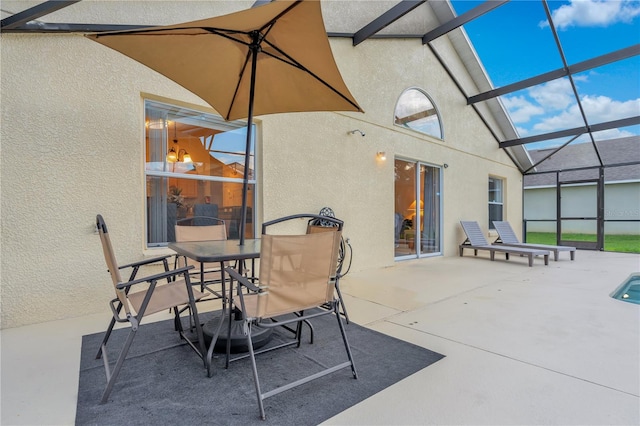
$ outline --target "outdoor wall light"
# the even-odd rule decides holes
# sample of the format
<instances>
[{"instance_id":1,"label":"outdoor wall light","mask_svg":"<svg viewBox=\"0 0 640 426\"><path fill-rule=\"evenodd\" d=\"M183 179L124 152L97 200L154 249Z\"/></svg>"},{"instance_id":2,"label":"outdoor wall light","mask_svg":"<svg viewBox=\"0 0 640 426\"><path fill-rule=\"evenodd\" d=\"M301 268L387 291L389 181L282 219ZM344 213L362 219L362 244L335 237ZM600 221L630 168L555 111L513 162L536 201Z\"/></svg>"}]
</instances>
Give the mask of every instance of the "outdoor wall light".
<instances>
[{"instance_id":1,"label":"outdoor wall light","mask_svg":"<svg viewBox=\"0 0 640 426\"><path fill-rule=\"evenodd\" d=\"M450 166L446 163L444 163L443 166L445 169L449 167Z\"/></svg>"},{"instance_id":2,"label":"outdoor wall light","mask_svg":"<svg viewBox=\"0 0 640 426\"><path fill-rule=\"evenodd\" d=\"M386 153L384 151L381 151L377 152L376 156L378 160L385 161L386 159Z\"/></svg>"},{"instance_id":3,"label":"outdoor wall light","mask_svg":"<svg viewBox=\"0 0 640 426\"><path fill-rule=\"evenodd\" d=\"M356 129L354 130L349 131L346 133L350 134L352 134L359 133L363 138L365 135L366 134L362 131L358 129Z\"/></svg>"}]
</instances>

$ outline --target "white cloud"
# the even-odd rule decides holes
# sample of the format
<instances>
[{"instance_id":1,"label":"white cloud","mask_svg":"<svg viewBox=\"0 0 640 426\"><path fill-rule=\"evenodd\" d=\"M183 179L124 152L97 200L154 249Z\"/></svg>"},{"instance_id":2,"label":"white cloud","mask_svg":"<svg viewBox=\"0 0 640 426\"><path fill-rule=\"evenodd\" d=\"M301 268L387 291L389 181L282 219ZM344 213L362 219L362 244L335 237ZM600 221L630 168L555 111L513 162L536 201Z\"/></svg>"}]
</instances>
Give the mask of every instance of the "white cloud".
<instances>
[{"instance_id":1,"label":"white cloud","mask_svg":"<svg viewBox=\"0 0 640 426\"><path fill-rule=\"evenodd\" d=\"M605 27L619 22L630 23L635 17L640 15L640 2L631 0L570 0L570 4L563 5L556 9L552 13L552 19L557 29L565 29L572 26L587 27ZM542 27L548 26L547 21L543 21L538 24Z\"/></svg>"},{"instance_id":2,"label":"white cloud","mask_svg":"<svg viewBox=\"0 0 640 426\"><path fill-rule=\"evenodd\" d=\"M618 119L640 115L640 98L623 102L614 100L605 96L587 96L582 97L582 104L588 119L593 123L612 121Z\"/></svg>"},{"instance_id":3,"label":"white cloud","mask_svg":"<svg viewBox=\"0 0 640 426\"><path fill-rule=\"evenodd\" d=\"M637 136L633 133L625 130L615 129L606 130L592 133L596 141L605 140L615 139L619 138L633 136Z\"/></svg>"},{"instance_id":4,"label":"white cloud","mask_svg":"<svg viewBox=\"0 0 640 426\"><path fill-rule=\"evenodd\" d=\"M566 108L573 103L575 103L575 97L569 80L565 78L554 80L542 85L534 87L529 90L529 94L538 104L543 106L547 109L562 110Z\"/></svg>"},{"instance_id":5,"label":"white cloud","mask_svg":"<svg viewBox=\"0 0 640 426\"><path fill-rule=\"evenodd\" d=\"M514 96L512 97L503 97L502 101L504 105L509 112L511 119L514 123L525 123L529 121L532 116L544 114L545 110L541 107L533 104L521 96Z\"/></svg>"},{"instance_id":6,"label":"white cloud","mask_svg":"<svg viewBox=\"0 0 640 426\"><path fill-rule=\"evenodd\" d=\"M512 122L519 125L517 129L520 135L525 135L529 133L544 133L584 126L584 121L568 79L559 79L528 89L527 95L517 96L505 96L501 98L504 105L510 115ZM587 119L590 124L602 123L640 115L640 98L626 101L618 101L606 96L585 95L581 99L581 104ZM609 133L623 137L631 133L618 130L615 134L613 130Z\"/></svg>"},{"instance_id":7,"label":"white cloud","mask_svg":"<svg viewBox=\"0 0 640 426\"><path fill-rule=\"evenodd\" d=\"M628 117L637 116L640 111L640 98L623 102L617 101L605 96L584 96L581 101L585 114L590 124L602 123ZM563 129L585 126L581 114L577 104L573 104L568 108L557 115L543 119L532 128L541 132L550 132Z\"/></svg>"},{"instance_id":8,"label":"white cloud","mask_svg":"<svg viewBox=\"0 0 640 426\"><path fill-rule=\"evenodd\" d=\"M563 129L567 129L576 127L585 126L581 115L576 103L566 110L557 115L543 119L532 127L538 132L545 133Z\"/></svg>"}]
</instances>

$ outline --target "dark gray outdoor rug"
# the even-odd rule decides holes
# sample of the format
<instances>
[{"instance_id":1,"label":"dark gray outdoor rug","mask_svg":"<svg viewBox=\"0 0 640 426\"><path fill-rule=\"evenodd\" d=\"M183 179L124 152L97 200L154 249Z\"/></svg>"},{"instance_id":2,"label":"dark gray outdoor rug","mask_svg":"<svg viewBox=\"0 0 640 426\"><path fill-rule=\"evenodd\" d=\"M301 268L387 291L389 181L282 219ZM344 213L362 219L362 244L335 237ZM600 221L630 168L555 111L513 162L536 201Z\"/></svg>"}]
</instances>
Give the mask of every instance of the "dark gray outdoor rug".
<instances>
[{"instance_id":1,"label":"dark gray outdoor rug","mask_svg":"<svg viewBox=\"0 0 640 426\"><path fill-rule=\"evenodd\" d=\"M406 377L441 359L442 355L352 323L345 326L359 378L353 378L349 367L264 400L267 421L260 420L249 359L237 360L224 370L224 356L216 356L214 376L208 379L201 360L187 345L181 345L171 320L141 325L107 404L99 404L106 382L102 360L94 359L104 333L83 336L76 420L76 425L108 425L119 424L142 425L196 425L205 424L226 425L316 425ZM259 355L257 363L263 392L318 371L318 364L330 366L347 360L335 316L327 315L312 320L315 330L314 344L309 344L308 329L305 325L303 343L300 348L290 347ZM129 330L115 330L109 342L109 359L113 364ZM277 342L284 330L277 328L272 341Z\"/></svg>"}]
</instances>

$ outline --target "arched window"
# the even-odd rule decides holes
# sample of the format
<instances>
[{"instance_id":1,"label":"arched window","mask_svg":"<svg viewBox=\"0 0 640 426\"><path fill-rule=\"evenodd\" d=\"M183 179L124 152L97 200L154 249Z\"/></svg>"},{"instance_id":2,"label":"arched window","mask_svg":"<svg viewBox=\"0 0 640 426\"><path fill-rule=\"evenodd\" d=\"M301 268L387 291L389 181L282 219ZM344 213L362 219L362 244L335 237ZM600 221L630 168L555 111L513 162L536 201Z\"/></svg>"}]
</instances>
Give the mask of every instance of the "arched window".
<instances>
[{"instance_id":1,"label":"arched window","mask_svg":"<svg viewBox=\"0 0 640 426\"><path fill-rule=\"evenodd\" d=\"M437 109L429 96L423 90L416 88L409 88L404 91L399 98L395 108L394 119L394 124L407 128L441 139L443 139L443 131L441 121Z\"/></svg>"}]
</instances>

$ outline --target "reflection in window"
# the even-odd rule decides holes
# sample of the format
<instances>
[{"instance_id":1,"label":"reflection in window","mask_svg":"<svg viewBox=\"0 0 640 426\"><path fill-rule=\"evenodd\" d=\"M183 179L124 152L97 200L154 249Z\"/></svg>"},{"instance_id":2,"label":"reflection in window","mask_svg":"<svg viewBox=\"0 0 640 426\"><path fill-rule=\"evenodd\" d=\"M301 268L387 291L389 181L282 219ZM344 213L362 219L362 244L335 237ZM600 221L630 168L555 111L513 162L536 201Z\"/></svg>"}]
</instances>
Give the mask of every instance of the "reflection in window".
<instances>
[{"instance_id":1,"label":"reflection in window","mask_svg":"<svg viewBox=\"0 0 640 426\"><path fill-rule=\"evenodd\" d=\"M394 124L405 127L443 140L443 135L441 123L436 107L426 93L419 89L415 88L411 88L404 91L400 97L396 105L394 117Z\"/></svg>"},{"instance_id":2,"label":"reflection in window","mask_svg":"<svg viewBox=\"0 0 640 426\"><path fill-rule=\"evenodd\" d=\"M226 122L216 115L146 100L145 105L145 171L146 181L147 247L166 246L168 242L175 241L174 227L177 220L194 216L211 216L225 220L228 238L237 240L242 200L242 182L245 166L246 124L235 122ZM255 180L254 144L252 140L249 168L249 193L247 203L247 224L253 223ZM253 238L253 226L247 225L245 238ZM255 138L255 126L251 132Z\"/></svg>"}]
</instances>

